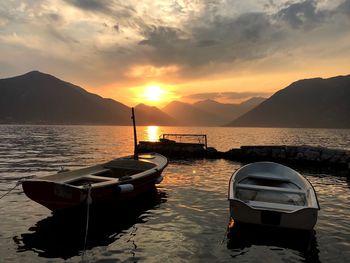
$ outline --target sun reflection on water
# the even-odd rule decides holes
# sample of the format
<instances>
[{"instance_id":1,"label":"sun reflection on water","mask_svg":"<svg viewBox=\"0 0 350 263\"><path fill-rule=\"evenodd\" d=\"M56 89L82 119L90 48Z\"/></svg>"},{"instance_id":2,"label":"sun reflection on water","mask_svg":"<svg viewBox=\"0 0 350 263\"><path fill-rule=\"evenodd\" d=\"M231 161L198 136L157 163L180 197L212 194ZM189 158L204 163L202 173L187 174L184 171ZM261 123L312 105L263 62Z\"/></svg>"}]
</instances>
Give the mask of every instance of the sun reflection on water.
<instances>
[{"instance_id":1,"label":"sun reflection on water","mask_svg":"<svg viewBox=\"0 0 350 263\"><path fill-rule=\"evenodd\" d=\"M151 141L153 142L158 141L159 135L160 135L160 131L159 126L147 126L146 131L146 139L147 141Z\"/></svg>"}]
</instances>

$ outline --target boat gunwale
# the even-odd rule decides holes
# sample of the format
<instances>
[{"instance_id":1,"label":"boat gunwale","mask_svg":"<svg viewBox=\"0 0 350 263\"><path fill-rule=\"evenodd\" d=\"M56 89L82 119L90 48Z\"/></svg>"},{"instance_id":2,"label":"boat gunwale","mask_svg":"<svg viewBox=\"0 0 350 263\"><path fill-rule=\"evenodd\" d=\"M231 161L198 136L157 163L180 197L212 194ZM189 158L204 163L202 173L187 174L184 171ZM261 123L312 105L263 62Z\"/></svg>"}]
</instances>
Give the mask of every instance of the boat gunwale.
<instances>
[{"instance_id":1,"label":"boat gunwale","mask_svg":"<svg viewBox=\"0 0 350 263\"><path fill-rule=\"evenodd\" d=\"M168 164L167 158L160 154L156 153L151 153L155 157L151 159L144 159L140 158L138 161L142 162L151 163L156 166L138 173L133 174L128 176L129 178L125 180L120 180L120 178L108 177L99 176L94 174L102 171L103 170L98 170L89 174L85 174L77 175L72 178L68 178L63 181L58 181L47 179L46 178L57 174L44 176L40 178L34 178L26 179L21 183L30 182L43 182L52 183L56 185L64 185L64 186L82 190L87 186L85 185L77 185L69 184L75 181L83 179L103 179L103 181L97 182L92 184L92 188L96 189L108 186L129 184L136 180L148 177L150 175L163 171ZM80 169L64 172L65 176L80 170L86 170L95 168L100 167L107 171L108 170L112 171L114 168L104 168L104 164L99 164L88 167L85 167ZM123 160L123 159L128 160L134 156L127 156L116 159ZM129 169L135 171L137 169Z\"/></svg>"},{"instance_id":2,"label":"boat gunwale","mask_svg":"<svg viewBox=\"0 0 350 263\"><path fill-rule=\"evenodd\" d=\"M319 210L318 208L307 206L289 205L285 204L281 204L281 206L287 207L285 206L292 207L296 207L296 209L292 210L286 210L282 208L275 207L275 208L259 206L260 207L256 207L252 205L251 205L247 202L242 201L241 199L236 198L234 199L230 199L230 205L232 201L235 201L240 203L254 210L260 211L264 210L265 211L275 211L280 213L291 214L295 213L299 211L311 209L314 210ZM252 201L255 202L259 203L276 204L274 203L260 201Z\"/></svg>"}]
</instances>

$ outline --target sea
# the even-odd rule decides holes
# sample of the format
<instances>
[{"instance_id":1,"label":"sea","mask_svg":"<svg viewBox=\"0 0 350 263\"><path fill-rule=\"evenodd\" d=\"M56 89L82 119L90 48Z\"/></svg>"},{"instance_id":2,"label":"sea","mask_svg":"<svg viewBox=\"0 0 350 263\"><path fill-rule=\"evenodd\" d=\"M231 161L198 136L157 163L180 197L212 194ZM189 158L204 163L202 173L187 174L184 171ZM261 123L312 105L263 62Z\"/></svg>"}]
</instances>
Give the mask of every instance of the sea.
<instances>
[{"instance_id":1,"label":"sea","mask_svg":"<svg viewBox=\"0 0 350 263\"><path fill-rule=\"evenodd\" d=\"M0 125L0 262L350 262L350 179L335 171L294 167L311 181L317 192L321 208L315 229L306 235L293 231L276 231L252 228L241 229L239 233L227 234L227 226L229 221L228 182L233 172L241 167L241 163L221 159L215 160L196 159L172 160L163 172L164 180L153 193L124 207L90 212L88 228L86 228L87 215L83 213L72 216L57 215L26 197L18 181L25 177L34 175L39 177L55 173L62 168L74 169L103 162L133 153L133 127L115 126L44 126L22 125ZM244 145L309 145L350 150L350 129L306 129L260 128L198 127L175 127L141 126L136 128L138 140L156 141L162 133L207 134L209 146L224 151Z\"/></svg>"}]
</instances>

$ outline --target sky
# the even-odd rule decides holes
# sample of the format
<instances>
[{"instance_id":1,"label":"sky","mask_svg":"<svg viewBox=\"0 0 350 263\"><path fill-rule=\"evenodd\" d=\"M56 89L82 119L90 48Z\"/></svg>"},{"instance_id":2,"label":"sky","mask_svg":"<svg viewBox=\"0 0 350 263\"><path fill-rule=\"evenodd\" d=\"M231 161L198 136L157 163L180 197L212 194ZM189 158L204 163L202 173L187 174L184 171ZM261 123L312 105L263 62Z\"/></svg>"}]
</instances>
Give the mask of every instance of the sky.
<instances>
[{"instance_id":1,"label":"sky","mask_svg":"<svg viewBox=\"0 0 350 263\"><path fill-rule=\"evenodd\" d=\"M215 99L222 102L238 102L254 96L267 97L298 79L317 77L327 77L350 74L350 0L210 0L128 0L2 0L0 4L0 78L5 78L36 70L51 74L105 97L112 98L130 106L143 102L151 105L162 106L173 99L191 102L204 99Z\"/></svg>"}]
</instances>

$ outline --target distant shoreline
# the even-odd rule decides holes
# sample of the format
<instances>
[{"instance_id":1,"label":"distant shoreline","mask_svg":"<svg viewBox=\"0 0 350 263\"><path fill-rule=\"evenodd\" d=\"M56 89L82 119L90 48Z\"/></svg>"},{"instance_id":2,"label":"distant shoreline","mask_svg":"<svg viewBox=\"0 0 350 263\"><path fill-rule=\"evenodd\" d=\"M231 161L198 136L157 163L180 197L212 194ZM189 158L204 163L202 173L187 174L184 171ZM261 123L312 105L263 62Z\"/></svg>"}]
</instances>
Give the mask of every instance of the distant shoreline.
<instances>
[{"instance_id":1,"label":"distant shoreline","mask_svg":"<svg viewBox=\"0 0 350 263\"><path fill-rule=\"evenodd\" d=\"M212 128L238 128L267 129L308 129L313 130L317 129L336 130L350 130L350 127L274 127L250 126L201 126L195 125L197 126L181 125L170 125L148 124L139 124L136 126L148 126L171 127L189 127ZM2 126L107 126L132 127L132 124L128 125L124 124L106 124L100 123L102 124L96 123L36 123L38 122L33 123L27 122L29 123L9 122L0 122L1 127Z\"/></svg>"}]
</instances>

